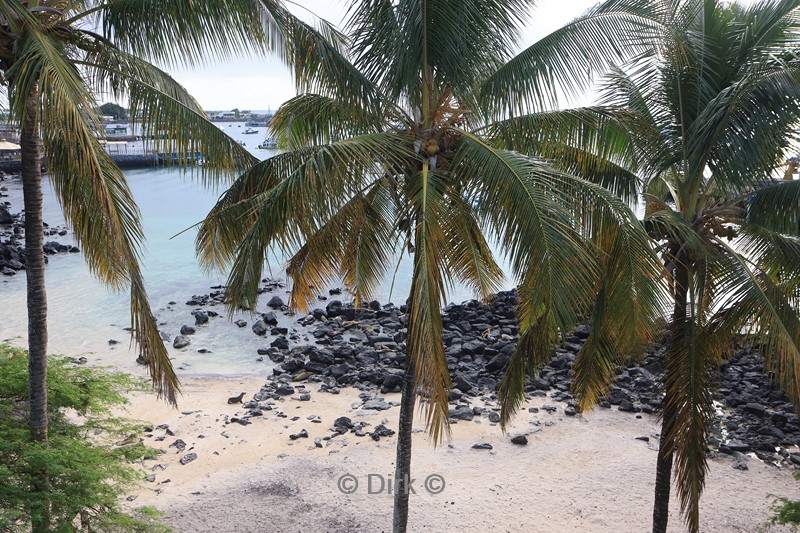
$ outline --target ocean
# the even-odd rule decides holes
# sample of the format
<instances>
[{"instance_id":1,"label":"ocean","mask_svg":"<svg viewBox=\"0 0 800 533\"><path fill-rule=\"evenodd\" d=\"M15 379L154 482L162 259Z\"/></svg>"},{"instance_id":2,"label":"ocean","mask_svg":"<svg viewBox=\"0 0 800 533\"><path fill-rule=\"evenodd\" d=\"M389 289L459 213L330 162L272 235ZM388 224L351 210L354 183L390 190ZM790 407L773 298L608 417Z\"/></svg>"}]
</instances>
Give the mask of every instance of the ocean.
<instances>
[{"instance_id":1,"label":"ocean","mask_svg":"<svg viewBox=\"0 0 800 533\"><path fill-rule=\"evenodd\" d=\"M141 211L146 240L143 256L143 268L148 294L161 331L175 338L183 324L195 325L190 312L196 308L185 304L192 296L210 293L211 287L225 283L226 274L219 272L208 274L201 269L196 259L194 245L196 229L181 232L202 220L222 191L206 190L190 175L177 169L157 168L126 170L125 174ZM123 369L135 369L135 356L128 348L130 335L123 329L130 325L128 292L112 292L92 277L81 254L50 255L46 275L48 306L49 344L51 353L82 355L103 354L103 360ZM256 320L248 313L236 313L233 317L221 316L198 328L190 346L183 350L176 350L168 343L174 364L183 375L238 375L271 370L272 364L268 358L258 361L257 348L269 347L269 339L255 335L249 326ZM15 344L23 345L27 336L25 278L23 271L14 276L0 276L0 340L12 339ZM234 139L246 142L250 151L263 160L276 152L254 149L267 132L246 136L240 123L219 123ZM44 178L44 221L52 226L65 223L49 180ZM397 271L391 298L396 303L404 303L410 288L411 266L406 257ZM22 207L21 181L4 181L14 213ZM271 262L272 271L264 270L264 276L282 280L289 286L280 257ZM456 287L448 296L448 302L461 302L474 297L466 287ZM374 296L382 303L388 302L394 269ZM276 294L288 302L288 288L261 297L256 311L264 313L266 301ZM291 328L299 317L289 317L278 313L281 326ZM318 304L323 308L332 298L348 302L349 295L344 292ZM247 327L239 328L231 320L247 320ZM226 316L222 305L210 308ZM72 241L67 237L49 240ZM109 340L119 341L119 345L110 345ZM203 348L210 353L197 353Z\"/></svg>"}]
</instances>

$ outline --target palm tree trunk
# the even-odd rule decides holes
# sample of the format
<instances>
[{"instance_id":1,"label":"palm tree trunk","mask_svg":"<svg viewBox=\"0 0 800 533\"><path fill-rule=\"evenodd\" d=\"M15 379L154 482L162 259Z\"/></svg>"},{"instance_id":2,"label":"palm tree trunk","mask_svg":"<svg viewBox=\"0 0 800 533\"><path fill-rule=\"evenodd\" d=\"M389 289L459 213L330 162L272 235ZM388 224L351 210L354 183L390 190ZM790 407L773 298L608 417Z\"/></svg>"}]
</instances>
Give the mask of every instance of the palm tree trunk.
<instances>
[{"instance_id":1,"label":"palm tree trunk","mask_svg":"<svg viewBox=\"0 0 800 533\"><path fill-rule=\"evenodd\" d=\"M667 438L670 423L668 418L667 413L663 413L661 435L657 462L657 466L655 486L655 495L653 515L653 533L666 533L669 516L669 506L671 487L671 475L673 460L673 454L674 444L672 440Z\"/></svg>"},{"instance_id":2,"label":"palm tree trunk","mask_svg":"<svg viewBox=\"0 0 800 533\"><path fill-rule=\"evenodd\" d=\"M28 325L30 426L31 439L39 441L47 441L47 397L46 380L47 368L46 364L47 340L47 304L44 271L45 267L42 204L41 142L38 129L38 96L35 90L29 97L25 118L22 124L20 140L21 150L21 165L25 214L25 233Z\"/></svg>"},{"instance_id":3,"label":"palm tree trunk","mask_svg":"<svg viewBox=\"0 0 800 533\"><path fill-rule=\"evenodd\" d=\"M48 437L47 394L47 304L44 271L45 267L42 201L41 143L38 124L39 117L38 90L34 89L29 96L20 135L21 161L25 215L26 275L27 288L29 384L28 389L30 411L29 424L31 439L46 444ZM48 472L44 471L34 472L34 490L37 494L31 500L31 526L34 533L49 531L50 523L48 489Z\"/></svg>"},{"instance_id":4,"label":"palm tree trunk","mask_svg":"<svg viewBox=\"0 0 800 533\"><path fill-rule=\"evenodd\" d=\"M401 397L396 458L394 506L393 533L406 533L407 527L409 504L409 488L407 484L411 479L412 430L416 395L415 388L415 370L411 357L407 355L407 361Z\"/></svg>"},{"instance_id":5,"label":"palm tree trunk","mask_svg":"<svg viewBox=\"0 0 800 533\"><path fill-rule=\"evenodd\" d=\"M669 516L669 507L674 448L674 441L671 437L673 423L676 416L665 396L662 414L662 424L657 462L653 516L653 533L666 533ZM666 352L666 358L676 357L673 348L682 345L681 336L685 333L685 328L689 279L689 270L685 254L678 253L675 268L673 275L674 283L674 306L671 326L670 345ZM667 360L666 372L670 372L670 364ZM665 387L667 395L670 390Z\"/></svg>"},{"instance_id":6,"label":"palm tree trunk","mask_svg":"<svg viewBox=\"0 0 800 533\"><path fill-rule=\"evenodd\" d=\"M46 441L48 432L46 376L47 372L46 359L48 335L47 326L47 303L44 271L45 267L42 201L41 143L38 126L38 93L35 89L29 97L25 118L22 124L20 141L22 158L21 165L25 213L25 233L28 323L30 427L31 438L38 441Z\"/></svg>"}]
</instances>

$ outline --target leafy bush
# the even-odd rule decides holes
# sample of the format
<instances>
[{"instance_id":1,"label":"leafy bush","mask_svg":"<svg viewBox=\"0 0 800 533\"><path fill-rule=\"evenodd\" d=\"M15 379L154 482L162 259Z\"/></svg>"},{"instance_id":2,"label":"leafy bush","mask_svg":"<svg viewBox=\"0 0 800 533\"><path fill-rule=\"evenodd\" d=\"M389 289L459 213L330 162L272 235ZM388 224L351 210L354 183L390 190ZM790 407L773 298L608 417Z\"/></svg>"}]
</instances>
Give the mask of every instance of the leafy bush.
<instances>
[{"instance_id":1,"label":"leafy bush","mask_svg":"<svg viewBox=\"0 0 800 533\"><path fill-rule=\"evenodd\" d=\"M782 525L790 525L793 531L797 531L800 526L800 501L793 501L783 497L776 497L771 509L775 513L770 521L771 525L777 524ZM800 470L794 474L796 479L800 479Z\"/></svg>"},{"instance_id":2,"label":"leafy bush","mask_svg":"<svg viewBox=\"0 0 800 533\"><path fill-rule=\"evenodd\" d=\"M147 448L134 438L141 428L127 420L112 415L111 408L128 403L123 392L146 387L145 381L123 373L95 367L77 366L68 359L51 358L48 363L49 437L47 444L30 441L28 430L27 377L27 357L25 352L0 344L0 531L30 531L31 517L37 513L47 513L51 531L73 531L77 530L149 532L169 530L156 522L155 510L145 508L128 513L120 507L119 499L127 487L144 476L130 461L152 456L154 450ZM34 474L43 471L47 473L46 487L41 487L41 477ZM115 445L122 438L133 443L128 446Z\"/></svg>"}]
</instances>

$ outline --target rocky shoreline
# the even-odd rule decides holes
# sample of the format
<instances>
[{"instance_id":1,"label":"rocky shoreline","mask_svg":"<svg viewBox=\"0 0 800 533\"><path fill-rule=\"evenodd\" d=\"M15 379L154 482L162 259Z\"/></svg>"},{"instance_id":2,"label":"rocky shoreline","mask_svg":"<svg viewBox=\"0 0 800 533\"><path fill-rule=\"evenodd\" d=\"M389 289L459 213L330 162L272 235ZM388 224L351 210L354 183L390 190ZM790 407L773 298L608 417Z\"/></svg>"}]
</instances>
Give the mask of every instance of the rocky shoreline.
<instances>
[{"instance_id":1,"label":"rocky shoreline","mask_svg":"<svg viewBox=\"0 0 800 533\"><path fill-rule=\"evenodd\" d=\"M253 356L261 360L268 358L274 365L269 380L260 390L244 399L243 410L228 421L245 425L269 411L279 410L283 401L308 401L314 392L337 394L342 386L361 390L361 409L383 411L397 404L385 401L381 395L400 391L405 361L404 307L372 301L357 309L336 299L295 320L293 328L278 327L278 314L287 314L288 308L280 296L268 297L266 312L256 314L252 325L240 319L230 325L240 328L250 326L254 334L264 338L264 346ZM709 442L708 454L730 454L737 459L736 468L746 469L744 454L752 453L764 462L800 468L800 417L781 391L764 376L762 360L757 351L745 345L721 367L717 395L718 417ZM443 317L443 338L452 378L450 418L452 423L472 421L500 422L496 391L502 377L502 372L517 342L517 328L514 314L515 292L500 292L488 306L475 300L447 307ZM658 384L662 345L646 349L643 362L616 368L616 382L598 406L623 412L657 414L662 400ZM590 332L586 326L577 327L556 350L554 359L534 378L528 380L525 396L546 398L540 410L572 416L577 414L570 388L570 374L576 355ZM225 315L212 309L223 304L224 287L215 287L213 292L187 300L195 325L185 324L173 345L187 350L193 333L211 320ZM390 434L381 425L370 431L343 416L332 424L330 438L347 433L378 440ZM274 293L284 287L279 281L264 280L262 294ZM515 443L523 444L528 441L517 434ZM329 296L340 294L335 288Z\"/></svg>"},{"instance_id":2,"label":"rocky shoreline","mask_svg":"<svg viewBox=\"0 0 800 533\"><path fill-rule=\"evenodd\" d=\"M268 308L253 317L254 322L237 319L229 327L248 328L264 342L253 356L257 361L272 363L270 380L257 392L246 396L242 411L228 421L244 425L287 400L308 401L314 392L337 394L341 387L353 387L361 391L362 409L380 411L393 406L379 395L400 391L405 361L404 307L372 301L357 309L339 300L340 288L319 296L323 306L302 317L289 317L287 306L279 294L286 290L281 281L264 279L260 290ZM745 346L721 367L717 392L718 418L709 442L709 453L740 454L752 453L767 463L800 466L800 417L779 389L764 376L762 359L755 349ZM450 416L453 423L485 420L494 425L500 421L496 393L504 368L518 341L513 292L500 292L489 306L476 301L446 307L443 319L443 337L453 385ZM617 368L617 380L599 407L631 413L658 413L662 397L658 385L661 345L646 349L642 363ZM577 415L570 390L570 373L576 355L590 331L584 326L578 326L556 350L554 359L534 378L529 379L525 395L545 399L544 412ZM9 276L24 268L24 213L11 214L2 182L19 176L0 176L0 273ZM210 293L191 297L186 303L192 317L176 332L162 331L162 337L177 350L191 350L192 336L211 321L223 319L224 286L215 286ZM389 433L377 427L371 430L342 420L332 426L333 435L347 433L379 439ZM79 252L77 247L53 240L44 244L47 254ZM67 228L45 226L45 234L55 238L68 236ZM178 305L170 302L179 314Z\"/></svg>"},{"instance_id":3,"label":"rocky shoreline","mask_svg":"<svg viewBox=\"0 0 800 533\"><path fill-rule=\"evenodd\" d=\"M7 187L2 182L13 179L20 179L18 175L4 175L0 174L0 274L7 276L14 276L17 272L25 269L26 259L24 240L24 211L12 213L10 209L14 208L10 202L1 200L6 196ZM43 247L46 261L48 256L63 253L79 253L79 248L71 244L62 243L55 240L46 241ZM44 237L66 237L69 233L65 226L50 226L44 222Z\"/></svg>"}]
</instances>

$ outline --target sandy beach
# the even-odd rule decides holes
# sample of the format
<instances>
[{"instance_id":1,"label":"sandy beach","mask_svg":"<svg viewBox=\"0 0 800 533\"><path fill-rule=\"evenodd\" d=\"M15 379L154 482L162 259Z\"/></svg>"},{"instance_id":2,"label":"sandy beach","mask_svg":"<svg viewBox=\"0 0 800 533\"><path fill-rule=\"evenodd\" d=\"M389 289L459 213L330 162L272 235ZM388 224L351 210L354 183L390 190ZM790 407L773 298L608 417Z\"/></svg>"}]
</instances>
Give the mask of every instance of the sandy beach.
<instances>
[{"instance_id":1,"label":"sandy beach","mask_svg":"<svg viewBox=\"0 0 800 533\"><path fill-rule=\"evenodd\" d=\"M241 404L229 405L226 398L245 392L245 401L261 388L276 363L255 354L271 340L230 322L239 315L215 319L199 328L189 348L170 351L176 368L181 375L184 394L176 411L151 394L133 394L127 415L151 424L154 429L143 441L166 452L142 467L152 481L144 482L133 492L131 506L152 505L166 513L165 520L179 532L390 531L393 500L386 487L394 471L395 436L375 441L349 433L331 438L333 421L342 416L370 424L366 432L383 423L396 431L398 407L380 411L362 409L358 390L344 387L338 395L318 392L318 385L309 384L310 402L286 398L245 426L230 421L245 412ZM507 436L484 416L453 425L452 440L435 449L428 441L417 420L412 466L416 492L411 498L409 531L495 531L621 533L649 531L659 427L654 416L599 409L580 418L564 414L565 402L538 397L517 416ZM121 325L128 324L126 295L109 296L91 283L79 256L71 254L58 257L58 268L48 270L52 352L86 356L92 362L143 375ZM800 482L792 478L790 469L773 467L751 457L747 470L734 469L735 459L724 455L711 459L702 505L702 530L707 533L754 532L769 519L770 493L800 499ZM182 268L169 252L176 246L167 233L166 243L154 256L163 261L162 271L153 264L150 279L167 278L156 300L160 328L173 336L195 320L189 311L205 307L183 303L193 293L204 295L211 283L197 282L191 238ZM0 312L0 337L21 345L25 343L24 284L19 276L4 283L5 316ZM301 328L295 318L278 311L277 319L301 345L312 344L314 329L334 325L335 333L348 339L357 332L335 321ZM187 191L162 192L175 179L157 174L158 182L143 182L164 198L186 197ZM388 374L393 368L360 363L348 371L356 375L363 368ZM673 499L670 532L685 531ZM197 377L201 372L248 372L247 377ZM480 373L492 360L470 356L473 371ZM184 270L191 283L187 287L165 274ZM525 433L528 445L512 445L510 438ZM549 402L557 411L527 412ZM347 475L345 488L356 489L347 495L339 489L340 478ZM49 219L56 220L57 205L52 198ZM444 489L433 495L424 485L430 477L433 489ZM494 408L484 404L480 394L472 400L476 406ZM349 343L361 351L375 343ZM399 393L389 393L384 400L399 402ZM472 449L478 443L489 443L493 449ZM180 461L192 453L197 458L183 465ZM304 429L308 438L289 439ZM180 450L174 444L179 438L186 446ZM460 335L447 346L462 343ZM469 324L488 320L466 319ZM286 297L284 288L274 292Z\"/></svg>"},{"instance_id":2,"label":"sandy beach","mask_svg":"<svg viewBox=\"0 0 800 533\"><path fill-rule=\"evenodd\" d=\"M315 439L331 436L334 419L343 416L369 424L367 431L382 423L396 431L399 407L378 411L362 409L357 390L345 388L337 395L317 392L317 384L307 384L312 400L303 402L288 396L247 426L229 421L245 411L241 404L227 405L227 398L246 391L245 401L265 383L264 377L222 378L185 378L179 410L172 409L151 394L133 394L127 415L149 422L155 427L145 443L166 451L155 460L143 463L146 473L155 476L132 493L134 505L152 505L166 513L164 520L180 532L210 531L227 532L390 531L392 500L387 488L394 471L395 437L384 437L377 441L349 433L315 443ZM484 416L453 425L452 440L434 449L422 431L415 432L412 466L415 492L411 497L409 531L501 531L615 533L649 531L658 429L656 417L599 409L577 418L564 415L564 404L551 402L558 410L529 413L527 407L542 407L549 398L535 398L516 418L507 436ZM755 532L769 517L770 492L800 499L800 485L787 469L779 469L751 458L746 471L735 469L732 457L711 458L706 490L702 502L702 531L709 533ZM670 532L684 531L674 500ZM528 445L511 444L510 437L526 433ZM382 395L387 402L399 401L399 394ZM193 452L198 457L184 465L180 460ZM309 438L289 439L305 428ZM472 449L476 443L489 443L493 449ZM173 444L178 438L187 445L180 451ZM167 424L172 435L155 426Z\"/></svg>"}]
</instances>

